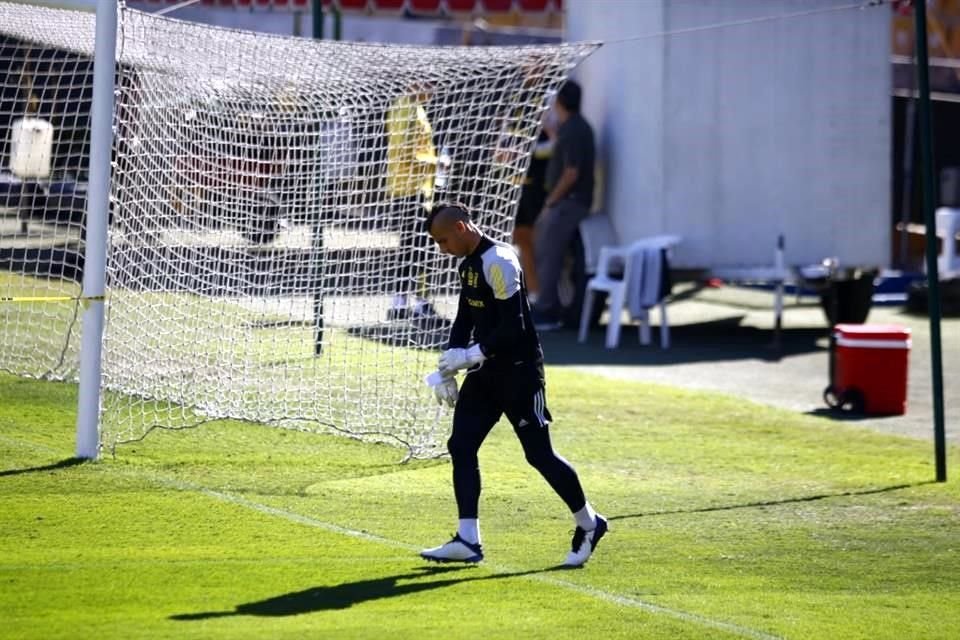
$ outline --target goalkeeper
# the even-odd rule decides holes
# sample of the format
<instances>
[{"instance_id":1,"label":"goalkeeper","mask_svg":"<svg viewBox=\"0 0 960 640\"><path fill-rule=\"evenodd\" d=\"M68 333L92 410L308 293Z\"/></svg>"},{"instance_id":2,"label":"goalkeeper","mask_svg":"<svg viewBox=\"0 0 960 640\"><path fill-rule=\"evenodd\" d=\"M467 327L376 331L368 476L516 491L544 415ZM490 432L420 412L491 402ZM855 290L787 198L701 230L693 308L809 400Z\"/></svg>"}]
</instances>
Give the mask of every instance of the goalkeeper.
<instances>
[{"instance_id":1,"label":"goalkeeper","mask_svg":"<svg viewBox=\"0 0 960 640\"><path fill-rule=\"evenodd\" d=\"M455 407L452 434L447 444L453 466L453 487L459 515L458 531L448 543L421 551L422 558L440 562L479 562L483 557L478 521L478 508L481 489L478 452L482 442L504 413L509 418L527 459L568 506L577 524L565 566L583 566L607 530L607 521L596 513L587 500L575 469L552 449L549 430L551 416L545 402L545 383L542 348L533 326L524 277L516 254L510 246L490 240L474 223L462 205L438 204L424 224L441 251L463 259L459 267L461 286L458 310L451 329L448 347L440 357L439 369L442 379L434 388L439 400ZM455 374L465 368L468 372L458 393Z\"/></svg>"}]
</instances>

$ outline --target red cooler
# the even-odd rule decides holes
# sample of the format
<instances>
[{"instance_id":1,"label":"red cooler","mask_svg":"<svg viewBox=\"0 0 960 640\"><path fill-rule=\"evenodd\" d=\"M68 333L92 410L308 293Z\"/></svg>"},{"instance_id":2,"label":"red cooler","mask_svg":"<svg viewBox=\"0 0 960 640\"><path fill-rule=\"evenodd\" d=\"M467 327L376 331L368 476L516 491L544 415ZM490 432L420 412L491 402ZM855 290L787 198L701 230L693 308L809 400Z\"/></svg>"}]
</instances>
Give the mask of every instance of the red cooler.
<instances>
[{"instance_id":1,"label":"red cooler","mask_svg":"<svg viewBox=\"0 0 960 640\"><path fill-rule=\"evenodd\" d=\"M837 324L834 328L831 343L831 376L830 385L824 392L825 399L830 407L871 415L900 415L906 413L908 360L911 342L910 329L896 325L862 324Z\"/></svg>"}]
</instances>

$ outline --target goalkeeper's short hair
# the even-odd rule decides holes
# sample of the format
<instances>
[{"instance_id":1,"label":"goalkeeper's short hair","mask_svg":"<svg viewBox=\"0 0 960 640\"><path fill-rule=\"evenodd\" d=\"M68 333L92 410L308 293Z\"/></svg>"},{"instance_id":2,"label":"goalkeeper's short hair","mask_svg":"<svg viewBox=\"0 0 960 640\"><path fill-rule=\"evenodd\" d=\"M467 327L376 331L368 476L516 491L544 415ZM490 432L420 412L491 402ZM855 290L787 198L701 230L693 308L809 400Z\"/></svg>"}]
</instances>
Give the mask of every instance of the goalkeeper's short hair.
<instances>
[{"instance_id":1,"label":"goalkeeper's short hair","mask_svg":"<svg viewBox=\"0 0 960 640\"><path fill-rule=\"evenodd\" d=\"M429 234L435 221L441 214L454 216L455 220L472 221L472 217L465 205L457 202L443 202L435 205L427 216L424 221L423 230Z\"/></svg>"}]
</instances>

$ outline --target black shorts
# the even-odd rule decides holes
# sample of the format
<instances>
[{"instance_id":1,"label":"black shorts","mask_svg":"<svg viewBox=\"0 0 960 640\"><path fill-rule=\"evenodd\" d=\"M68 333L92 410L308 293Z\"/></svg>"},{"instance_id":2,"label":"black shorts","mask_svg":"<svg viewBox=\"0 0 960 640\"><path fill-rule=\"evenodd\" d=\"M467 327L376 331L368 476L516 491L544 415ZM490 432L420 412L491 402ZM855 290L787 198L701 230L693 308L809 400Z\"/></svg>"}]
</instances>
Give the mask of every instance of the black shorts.
<instances>
[{"instance_id":1,"label":"black shorts","mask_svg":"<svg viewBox=\"0 0 960 640\"><path fill-rule=\"evenodd\" d=\"M489 429L505 414L516 430L531 426L547 426L552 419L545 400L545 380L542 364L524 363L505 367L483 366L467 374L462 385L458 402L455 409L454 422L458 422L458 417L470 417L470 421L479 419Z\"/></svg>"},{"instance_id":2,"label":"black shorts","mask_svg":"<svg viewBox=\"0 0 960 640\"><path fill-rule=\"evenodd\" d=\"M524 186L519 200L517 213L515 222L515 226L533 226L536 219L543 208L546 198L546 192L542 189L538 189L528 186Z\"/></svg>"}]
</instances>

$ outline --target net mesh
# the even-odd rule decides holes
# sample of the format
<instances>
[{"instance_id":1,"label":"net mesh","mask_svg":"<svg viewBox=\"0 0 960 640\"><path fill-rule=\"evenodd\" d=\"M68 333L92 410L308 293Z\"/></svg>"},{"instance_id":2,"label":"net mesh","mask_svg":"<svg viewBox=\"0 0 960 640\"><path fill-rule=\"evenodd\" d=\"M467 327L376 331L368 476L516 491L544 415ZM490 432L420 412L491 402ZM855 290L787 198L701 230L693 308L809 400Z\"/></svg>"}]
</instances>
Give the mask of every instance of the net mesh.
<instances>
[{"instance_id":1,"label":"net mesh","mask_svg":"<svg viewBox=\"0 0 960 640\"><path fill-rule=\"evenodd\" d=\"M548 100L572 68L595 47L590 44L525 47L441 48L322 42L217 29L123 9L118 34L114 141L107 263L107 319L104 337L101 442L106 448L141 438L154 428L185 428L218 418L236 418L301 429L332 430L355 437L403 444L415 457L437 453L447 430L421 378L432 370L455 310L456 276L453 261L430 246L420 226L426 212L439 201L462 201L493 238L507 239L523 178ZM77 376L78 327L95 17L91 14L0 3L0 53L6 70L0 127L22 120L49 124L53 139L49 172L8 177L0 243L0 368L18 374L71 380ZM33 139L18 149L43 149L43 143ZM4 157L15 154L7 140Z\"/></svg>"}]
</instances>

